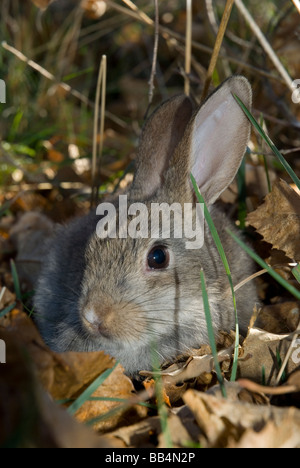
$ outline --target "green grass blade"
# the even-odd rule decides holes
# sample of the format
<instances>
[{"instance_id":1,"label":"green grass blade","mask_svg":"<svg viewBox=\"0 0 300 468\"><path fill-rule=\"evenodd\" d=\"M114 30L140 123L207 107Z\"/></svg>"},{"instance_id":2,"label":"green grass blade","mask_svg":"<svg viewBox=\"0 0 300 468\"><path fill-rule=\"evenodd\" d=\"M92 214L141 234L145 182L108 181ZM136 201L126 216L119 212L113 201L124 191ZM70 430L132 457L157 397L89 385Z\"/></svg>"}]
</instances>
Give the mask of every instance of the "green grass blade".
<instances>
[{"instance_id":1,"label":"green grass blade","mask_svg":"<svg viewBox=\"0 0 300 468\"><path fill-rule=\"evenodd\" d=\"M246 198L247 194L246 189L246 163L245 158L244 158L240 167L237 175L238 193L239 194L238 199L238 218L240 223L239 226L240 229L245 229L247 213Z\"/></svg>"},{"instance_id":2,"label":"green grass blade","mask_svg":"<svg viewBox=\"0 0 300 468\"><path fill-rule=\"evenodd\" d=\"M203 269L201 269L200 273L202 293L204 308L205 315L208 333L210 346L212 351L214 362L215 368L223 397L227 399L227 395L224 383L224 379L221 370L219 362L215 339L214 332L211 315L209 302L206 285L205 277Z\"/></svg>"},{"instance_id":3,"label":"green grass blade","mask_svg":"<svg viewBox=\"0 0 300 468\"><path fill-rule=\"evenodd\" d=\"M238 364L239 340L239 327L237 310L236 297L232 278L230 269L226 255L219 236L209 212L203 197L200 192L195 179L191 173L191 178L194 190L197 197L198 201L204 205L204 211L205 217L215 243L222 261L227 274L232 294L234 308L235 320L236 335L235 342L234 357L232 370L231 377L231 381L235 381L236 379Z\"/></svg>"},{"instance_id":4,"label":"green grass blade","mask_svg":"<svg viewBox=\"0 0 300 468\"><path fill-rule=\"evenodd\" d=\"M298 300L300 300L300 292L295 287L290 284L275 271L249 247L239 238L232 232L228 228L226 231L230 234L235 241L246 251L251 258L259 264L262 268L267 270L270 275L282 286L289 292Z\"/></svg>"},{"instance_id":5,"label":"green grass blade","mask_svg":"<svg viewBox=\"0 0 300 468\"><path fill-rule=\"evenodd\" d=\"M69 414L74 415L78 410L92 395L103 383L112 373L115 369L117 367L118 363L116 363L114 367L107 370L100 375L95 380L69 407L68 410Z\"/></svg>"},{"instance_id":6,"label":"green grass blade","mask_svg":"<svg viewBox=\"0 0 300 468\"><path fill-rule=\"evenodd\" d=\"M268 188L268 192L271 193L272 189L272 185L271 184L269 171L267 159L265 155L262 155L263 159L264 165L266 176Z\"/></svg>"},{"instance_id":7,"label":"green grass blade","mask_svg":"<svg viewBox=\"0 0 300 468\"><path fill-rule=\"evenodd\" d=\"M273 152L279 161L285 169L291 178L300 191L300 181L296 174L280 152L276 147L270 138L259 124L251 113L246 107L239 97L234 94L232 94L244 112L247 117L264 140Z\"/></svg>"},{"instance_id":8,"label":"green grass blade","mask_svg":"<svg viewBox=\"0 0 300 468\"><path fill-rule=\"evenodd\" d=\"M6 315L12 311L16 306L17 305L16 302L12 304L4 309L0 312L0 318L4 317Z\"/></svg>"},{"instance_id":9,"label":"green grass blade","mask_svg":"<svg viewBox=\"0 0 300 468\"><path fill-rule=\"evenodd\" d=\"M272 186L271 184L269 171L268 162L265 154L262 154L262 157L264 165L266 176L267 183L268 187L268 191L270 194L272 190ZM263 128L264 122L263 114L261 114L260 117L260 127Z\"/></svg>"},{"instance_id":10,"label":"green grass blade","mask_svg":"<svg viewBox=\"0 0 300 468\"><path fill-rule=\"evenodd\" d=\"M157 349L157 345L154 340L151 349L151 356L153 371L153 376L155 383L155 392L157 404L157 409L160 420L161 427L164 438L165 448L173 449L173 445L168 420L168 409L164 400L164 389L163 382L161 374L160 365L157 352L155 350Z\"/></svg>"},{"instance_id":11,"label":"green grass blade","mask_svg":"<svg viewBox=\"0 0 300 468\"><path fill-rule=\"evenodd\" d=\"M22 294L21 292L20 283L16 267L15 263L12 259L11 261L11 269L13 280L15 293L18 301L22 301Z\"/></svg>"},{"instance_id":12,"label":"green grass blade","mask_svg":"<svg viewBox=\"0 0 300 468\"><path fill-rule=\"evenodd\" d=\"M300 282L300 264L299 264L293 268L292 271L292 272L294 276L298 282L299 284Z\"/></svg>"}]
</instances>

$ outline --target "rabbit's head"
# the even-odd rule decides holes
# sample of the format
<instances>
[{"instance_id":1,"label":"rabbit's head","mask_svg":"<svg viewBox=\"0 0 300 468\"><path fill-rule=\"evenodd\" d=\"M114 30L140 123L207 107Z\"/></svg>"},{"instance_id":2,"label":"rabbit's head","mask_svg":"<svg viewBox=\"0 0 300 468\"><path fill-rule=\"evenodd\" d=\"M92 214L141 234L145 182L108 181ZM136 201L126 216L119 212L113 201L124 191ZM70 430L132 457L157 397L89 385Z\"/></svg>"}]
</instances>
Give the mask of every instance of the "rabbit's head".
<instances>
[{"instance_id":1,"label":"rabbit's head","mask_svg":"<svg viewBox=\"0 0 300 468\"><path fill-rule=\"evenodd\" d=\"M153 204L176 204L177 208L187 203L195 203L195 197L189 173L194 175L207 205L211 206L232 181L236 174L245 152L250 132L250 124L232 95L237 94L247 107L251 107L251 87L245 78L238 76L228 80L212 94L198 110L194 111L191 101L186 96L178 96L163 104L146 123L140 140L135 177L128 194L128 207L133 203L142 203L148 213L139 224L146 223L149 230L149 237L129 236L128 231L132 217L129 213L118 226L115 238L104 239L94 234L90 240L86 252L86 267L83 279L79 310L80 319L85 336L85 343L92 343L87 349L101 349L118 358L130 374L138 370L151 367L151 352L156 353L160 361L167 359L207 341L207 332L203 309L200 281L200 267L204 269L206 275L212 315L216 330L232 328L233 322L233 311L228 282L214 245L206 231L203 248L195 250L186 248L187 237L175 238L173 228L169 237L151 238L150 223ZM227 222L222 213L216 212L217 226L222 230ZM120 238L120 232L126 223L127 237ZM120 220L119 202L115 201L116 216ZM146 226L139 225L141 231Z\"/></svg>"}]
</instances>

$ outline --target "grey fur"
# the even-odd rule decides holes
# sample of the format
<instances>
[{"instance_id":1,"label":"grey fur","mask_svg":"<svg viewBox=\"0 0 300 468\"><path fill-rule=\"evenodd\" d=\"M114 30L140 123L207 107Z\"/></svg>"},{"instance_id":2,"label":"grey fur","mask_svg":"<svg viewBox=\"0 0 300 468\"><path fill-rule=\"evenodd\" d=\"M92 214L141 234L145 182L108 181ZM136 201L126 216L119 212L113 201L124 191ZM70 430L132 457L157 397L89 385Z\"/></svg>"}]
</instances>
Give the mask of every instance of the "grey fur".
<instances>
[{"instance_id":1,"label":"grey fur","mask_svg":"<svg viewBox=\"0 0 300 468\"><path fill-rule=\"evenodd\" d=\"M103 350L120 360L129 374L136 374L139 370L151 368L153 348L161 362L208 342L199 275L201 266L205 271L213 320L216 333L220 330L230 330L234 325L233 303L228 279L209 231L205 227L205 245L199 250L186 250L185 239L172 238L159 241L152 239L99 239L95 232L99 217L92 213L64 227L60 227L49 246L49 253L39 281L35 298L36 321L47 344L53 349L60 352L69 350L84 351ZM190 158L194 130L200 110L194 113L190 101L184 97L178 97L165 103L148 121L142 135L139 148L136 176L128 195L130 202L142 201L150 208L151 203L191 202L195 200L189 177L193 163ZM235 229L223 213L214 204L210 209L230 264L235 285L253 272L253 265L245 253L240 250L225 231L227 227ZM227 163L235 166L225 170L221 175L216 170L216 181L204 183L209 203L230 184L237 171L249 137L250 125L237 105L235 109L241 122L240 138ZM250 282L237 293L237 302L241 328L246 330L257 297L254 284ZM230 100L232 91L238 93L250 108L251 102L251 89L244 77L234 77L227 81L213 96ZM146 268L147 254L152 247L161 244L167 246L170 252L170 266L166 269L148 272ZM214 101L210 97L207 102L214 106ZM93 327L89 322L92 313Z\"/></svg>"}]
</instances>

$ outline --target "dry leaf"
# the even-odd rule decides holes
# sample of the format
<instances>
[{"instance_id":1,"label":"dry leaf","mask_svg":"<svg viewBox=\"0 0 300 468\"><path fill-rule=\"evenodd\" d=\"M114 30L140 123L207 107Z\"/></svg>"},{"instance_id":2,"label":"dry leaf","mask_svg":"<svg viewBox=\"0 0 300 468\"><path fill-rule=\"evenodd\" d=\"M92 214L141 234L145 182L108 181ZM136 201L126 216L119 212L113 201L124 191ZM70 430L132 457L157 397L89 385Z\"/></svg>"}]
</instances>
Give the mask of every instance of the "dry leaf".
<instances>
[{"instance_id":1,"label":"dry leaf","mask_svg":"<svg viewBox=\"0 0 300 468\"><path fill-rule=\"evenodd\" d=\"M153 417L150 417L140 422L127 427L123 427L115 430L107 436L122 440L127 447L132 447L137 448L141 447L145 448L156 447L150 440L156 441L157 438L161 431L161 425L160 418L157 416Z\"/></svg>"},{"instance_id":2,"label":"dry leaf","mask_svg":"<svg viewBox=\"0 0 300 468\"><path fill-rule=\"evenodd\" d=\"M273 245L274 248L284 251L288 257L300 262L300 197L284 180L280 180L273 185L272 192L266 196L264 203L255 211L249 214L247 218L248 222L263 236L265 241Z\"/></svg>"},{"instance_id":3,"label":"dry leaf","mask_svg":"<svg viewBox=\"0 0 300 468\"><path fill-rule=\"evenodd\" d=\"M101 351L85 353L70 352L58 354L46 347L37 329L30 318L24 313L18 310L14 310L4 319L0 322L5 328L0 329L0 338L3 331L9 333L12 340L25 347L27 352L35 366L35 371L44 388L48 391L54 400L76 399L94 380L106 370L114 366L115 360ZM119 365L94 394L93 397L130 399L133 395L134 389L132 381L124 373L124 369ZM123 408L115 415L94 425L95 429L104 432L131 421L135 421L147 415L147 408L138 405ZM79 421L84 422L104 414L120 405L120 402L110 401L87 401L78 411L76 416Z\"/></svg>"},{"instance_id":4,"label":"dry leaf","mask_svg":"<svg viewBox=\"0 0 300 468\"><path fill-rule=\"evenodd\" d=\"M291 334L285 334L283 335L270 333L256 328L252 328L249 333L243 344L238 365L238 369L239 377L248 379L261 384L263 379L263 374L265 377L265 384L271 386L276 384L276 379L281 365L278 359L278 353L282 363L291 344ZM296 369L299 364L300 363L295 361L293 354L288 363L287 369L289 373Z\"/></svg>"},{"instance_id":5,"label":"dry leaf","mask_svg":"<svg viewBox=\"0 0 300 468\"><path fill-rule=\"evenodd\" d=\"M300 410L293 408L280 408L269 406L257 406L246 403L238 402L233 402L189 389L184 396L184 400L195 416L196 420L204 435L201 441L203 446L212 447L227 447L235 441L238 442L247 430L255 431L260 434L271 420L278 430L287 422L291 429L288 434L293 434L293 445L300 448Z\"/></svg>"},{"instance_id":6,"label":"dry leaf","mask_svg":"<svg viewBox=\"0 0 300 468\"><path fill-rule=\"evenodd\" d=\"M254 429L247 429L238 442L232 441L229 442L228 448L299 448L299 431L295 433L293 427L290 423L290 418L287 416L279 426L272 421L267 422L266 426L262 430L258 432Z\"/></svg>"},{"instance_id":7,"label":"dry leaf","mask_svg":"<svg viewBox=\"0 0 300 468\"><path fill-rule=\"evenodd\" d=\"M213 380L214 363L214 359L211 353L211 349L208 345L204 345L200 348L191 350L192 355L188 356L178 356L177 361L164 369L160 374L162 378L165 403L170 407L180 400L187 389L191 385L195 386L195 380L197 380L197 384L207 387ZM221 350L218 354L218 358L220 363L230 362L233 354L233 345L234 337L225 332L221 332L219 338L223 341L218 343L222 346L229 346L225 349ZM155 390L155 383L153 379L152 380L143 382L145 387L148 391L150 399L153 395ZM147 377L152 377L156 373L148 371L141 371L140 374Z\"/></svg>"},{"instance_id":8,"label":"dry leaf","mask_svg":"<svg viewBox=\"0 0 300 468\"><path fill-rule=\"evenodd\" d=\"M128 408L119 402L106 400L108 401L88 401L77 411L76 416L77 420L84 422L101 417L110 411L119 408L121 409L113 414L111 414L109 418L95 422L93 426L95 430L103 432L111 431L118 427L132 423L142 418L146 417L148 410L144 407L139 405L133 406ZM112 373L97 390L92 396L98 398L118 398L128 400L134 395L134 389L132 381L124 374L124 368L119 364L116 369Z\"/></svg>"},{"instance_id":9,"label":"dry leaf","mask_svg":"<svg viewBox=\"0 0 300 468\"><path fill-rule=\"evenodd\" d=\"M37 378L33 364L28 358L28 351L24 343L20 343L11 332L1 329L1 337L6 343L7 357L5 365L1 365L0 382L0 447L16 446L20 447L59 448L93 448L116 447L123 446L116 440L112 446L112 440L97 436L89 429L83 425L79 425L64 409L56 405L43 390Z\"/></svg>"},{"instance_id":10,"label":"dry leaf","mask_svg":"<svg viewBox=\"0 0 300 468\"><path fill-rule=\"evenodd\" d=\"M4 291L0 286L1 299L0 302L0 310L2 310L6 307L12 304L16 301L16 295L12 293L5 287Z\"/></svg>"},{"instance_id":11,"label":"dry leaf","mask_svg":"<svg viewBox=\"0 0 300 468\"><path fill-rule=\"evenodd\" d=\"M71 352L59 354L52 352L44 343L39 333L32 320L23 312L15 309L3 319L0 322L11 335L15 341L24 346L35 365L37 374L45 389L51 394L53 398L58 400L72 397L82 390L98 376L107 369L113 367L115 362L113 358L106 356L103 352L85 353L79 353Z\"/></svg>"},{"instance_id":12,"label":"dry leaf","mask_svg":"<svg viewBox=\"0 0 300 468\"><path fill-rule=\"evenodd\" d=\"M287 301L289 302L286 302L264 306L259 315L259 323L260 327L267 331L275 334L284 333L288 333L295 330L297 328L300 318L300 302Z\"/></svg>"},{"instance_id":13,"label":"dry leaf","mask_svg":"<svg viewBox=\"0 0 300 468\"><path fill-rule=\"evenodd\" d=\"M178 415L173 413L169 415L168 420L168 426L169 432L171 436L172 442L172 448L178 448L182 447L186 444L191 441L191 437L189 433L183 423L183 422ZM166 448L166 443L164 434L161 432L158 438L159 443L157 448Z\"/></svg>"}]
</instances>

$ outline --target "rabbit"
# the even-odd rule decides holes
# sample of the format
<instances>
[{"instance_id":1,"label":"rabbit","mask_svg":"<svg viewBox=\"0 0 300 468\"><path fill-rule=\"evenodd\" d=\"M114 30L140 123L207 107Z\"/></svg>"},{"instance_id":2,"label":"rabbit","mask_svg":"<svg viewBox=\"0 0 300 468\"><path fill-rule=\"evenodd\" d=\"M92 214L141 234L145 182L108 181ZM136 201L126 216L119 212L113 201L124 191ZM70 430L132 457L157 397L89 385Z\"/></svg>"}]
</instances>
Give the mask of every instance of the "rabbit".
<instances>
[{"instance_id":1,"label":"rabbit","mask_svg":"<svg viewBox=\"0 0 300 468\"><path fill-rule=\"evenodd\" d=\"M207 225L205 223L204 246L196 250L186 248L186 239L173 237L156 239L148 238L100 238L95 231L100 218L95 211L67 225L59 227L48 249L49 253L37 285L34 303L36 322L46 343L55 351L103 351L119 360L129 375L137 375L142 370L152 370L153 353L160 364L209 342L200 281L200 269L204 270L215 332L232 329L235 323L233 301L228 278ZM195 193L191 183L190 172L194 176L211 214L226 252L235 285L253 273L252 261L227 233L226 228L237 231L235 227L215 203L218 198L234 179L244 155L250 135L250 123L232 95L236 93L249 109L252 101L251 85L243 76L234 76L226 80L196 111L191 100L184 95L175 96L161 105L146 122L139 141L134 179L127 193L129 203L143 203L150 209L153 203L196 203ZM241 330L246 331L257 297L255 285L250 282L237 292L237 306ZM118 203L116 198L113 202L118 211Z\"/></svg>"}]
</instances>

